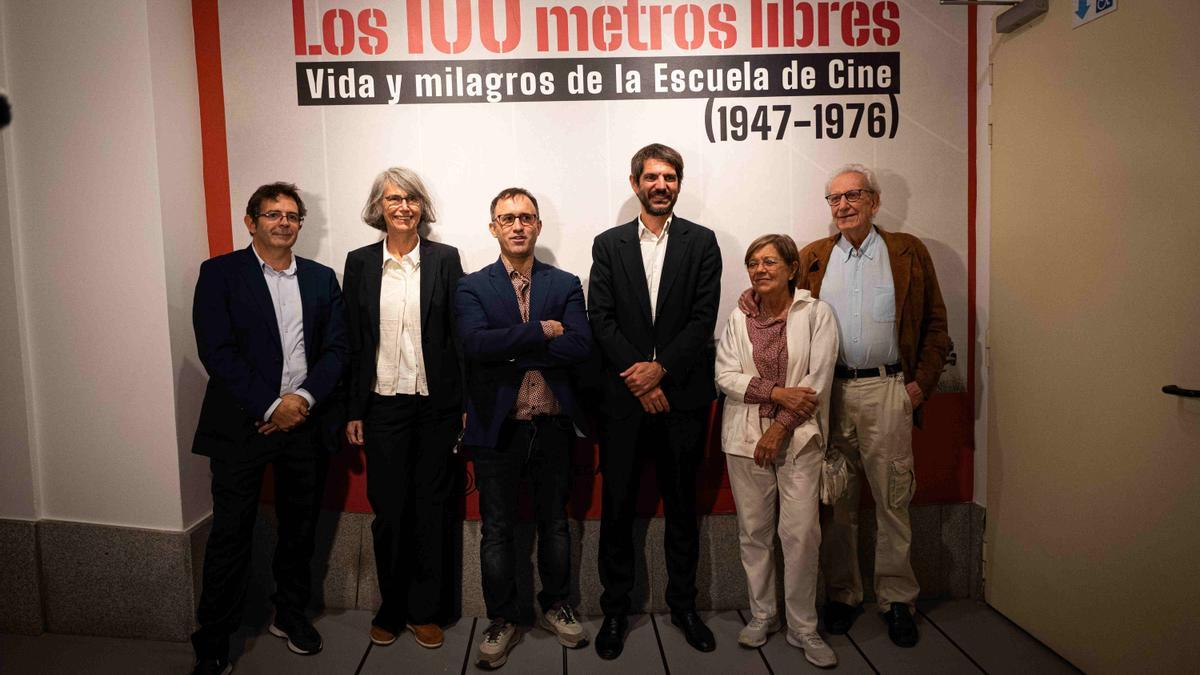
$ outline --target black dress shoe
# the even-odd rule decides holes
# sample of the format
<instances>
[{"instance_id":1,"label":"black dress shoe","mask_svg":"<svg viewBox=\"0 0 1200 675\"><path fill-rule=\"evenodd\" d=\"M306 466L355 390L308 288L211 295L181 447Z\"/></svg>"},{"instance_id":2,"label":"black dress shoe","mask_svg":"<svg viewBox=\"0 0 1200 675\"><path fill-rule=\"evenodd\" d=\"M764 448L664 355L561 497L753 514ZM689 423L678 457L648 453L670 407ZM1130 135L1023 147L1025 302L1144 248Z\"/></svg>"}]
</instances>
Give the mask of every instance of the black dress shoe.
<instances>
[{"instance_id":1,"label":"black dress shoe","mask_svg":"<svg viewBox=\"0 0 1200 675\"><path fill-rule=\"evenodd\" d=\"M197 660L193 671L193 675L228 675L232 670L232 665L227 658L202 658Z\"/></svg>"},{"instance_id":2,"label":"black dress shoe","mask_svg":"<svg viewBox=\"0 0 1200 675\"><path fill-rule=\"evenodd\" d=\"M714 635L707 627L695 611L672 612L671 617L672 624L682 629L689 645L701 652L710 652L716 649L716 643Z\"/></svg>"},{"instance_id":3,"label":"black dress shoe","mask_svg":"<svg viewBox=\"0 0 1200 675\"><path fill-rule=\"evenodd\" d=\"M888 634L893 643L900 647L907 648L913 647L918 643L919 635L915 622L907 605L899 603L894 603L887 612L881 614L888 626Z\"/></svg>"},{"instance_id":4,"label":"black dress shoe","mask_svg":"<svg viewBox=\"0 0 1200 675\"><path fill-rule=\"evenodd\" d=\"M838 635L847 634L855 622L859 611L858 607L835 601L830 601L825 604L824 611L824 618L826 630L831 634Z\"/></svg>"},{"instance_id":5,"label":"black dress shoe","mask_svg":"<svg viewBox=\"0 0 1200 675\"><path fill-rule=\"evenodd\" d=\"M601 626L595 638L595 648L598 656L603 659L608 660L616 659L623 652L623 645L628 626L628 620L624 615L616 616L610 616L606 615Z\"/></svg>"}]
</instances>

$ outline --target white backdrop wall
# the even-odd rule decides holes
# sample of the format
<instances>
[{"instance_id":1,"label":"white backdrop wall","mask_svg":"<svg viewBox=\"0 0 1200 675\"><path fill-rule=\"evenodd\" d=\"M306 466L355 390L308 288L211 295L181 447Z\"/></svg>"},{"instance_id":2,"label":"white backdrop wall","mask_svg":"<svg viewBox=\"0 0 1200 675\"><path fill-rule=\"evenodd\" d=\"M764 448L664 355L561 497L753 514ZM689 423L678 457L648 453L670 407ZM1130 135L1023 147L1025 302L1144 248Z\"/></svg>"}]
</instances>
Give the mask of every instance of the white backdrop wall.
<instances>
[{"instance_id":1,"label":"white backdrop wall","mask_svg":"<svg viewBox=\"0 0 1200 675\"><path fill-rule=\"evenodd\" d=\"M297 251L341 271L347 252L379 236L358 217L374 174L391 165L404 165L419 171L433 192L440 217L431 236L459 247L468 272L494 261L498 250L486 229L488 202L500 189L514 184L529 188L540 200L544 225L538 255L588 281L591 239L602 230L636 217L637 205L628 185L629 158L643 144L661 141L681 151L687 164L677 213L715 229L725 260L721 322L747 284L740 262L747 244L764 232L789 232L801 245L832 232L822 195L829 172L850 161L877 168L884 186L879 224L921 236L930 248L949 310L951 335L960 352L959 364L944 379L947 388L962 390L965 378L967 233L966 218L966 9L921 2L858 2L873 16L895 10L898 40L894 45L847 46L835 13L827 46L758 48L751 46L751 1L724 4L736 17L733 45L683 50L673 42L669 19L662 50L631 49L628 27L623 45L614 51L538 52L536 36L537 11L551 2L518 2L521 39L511 51L495 54L481 45L479 11L491 5L499 39L503 36L505 2L464 1L472 16L470 44L454 54L439 53L432 44L430 11L444 10L448 35L457 36L454 1L347 0L298 2L304 25L302 33L293 19L293 2L219 2L234 246L247 246L249 239L241 222L245 200L257 185L282 178L299 184L311 209ZM788 128L784 137L710 143L705 130L706 93L695 98L357 105L323 99L321 105L298 105L301 94L312 95L306 73L355 66L360 76L367 62L396 73L418 61L445 61L470 73L488 70L536 70L545 57L568 58L591 69L590 57L633 59L822 54L837 52L864 60L869 52L899 53L900 83L896 138L871 139L861 128L857 139L816 139L814 128ZM347 25L337 16L361 18L372 7L384 15L388 40L383 53L367 54L357 42L347 56L296 54L297 39L327 53L331 44L322 27L328 25L336 47ZM732 97L717 93L713 107L791 105L793 119L814 119L813 105L889 102L887 95ZM411 55L408 35L421 34L424 52ZM422 13L421 28L413 28L407 13L415 5ZM583 0L575 4L592 16L601 3ZM709 12L718 2L696 3ZM429 71L440 72L444 64L429 64ZM641 30L652 30L644 13Z\"/></svg>"},{"instance_id":2,"label":"white backdrop wall","mask_svg":"<svg viewBox=\"0 0 1200 675\"><path fill-rule=\"evenodd\" d=\"M187 387L177 412L176 383L195 347L182 318L190 311L190 286L206 248L194 232L203 231L194 56L190 56L190 3L184 0L91 3L57 0L34 3L8 1L3 4L3 46L15 122L5 133L9 211L16 245L13 254L21 329L26 345L22 366L30 408L31 468L28 484L37 498L32 515L9 502L7 486L0 516L21 516L178 530L207 511L203 466L181 460L181 439L195 422L195 377ZM181 52L166 40L184 40ZM12 452L5 449L5 473Z\"/></svg>"}]
</instances>

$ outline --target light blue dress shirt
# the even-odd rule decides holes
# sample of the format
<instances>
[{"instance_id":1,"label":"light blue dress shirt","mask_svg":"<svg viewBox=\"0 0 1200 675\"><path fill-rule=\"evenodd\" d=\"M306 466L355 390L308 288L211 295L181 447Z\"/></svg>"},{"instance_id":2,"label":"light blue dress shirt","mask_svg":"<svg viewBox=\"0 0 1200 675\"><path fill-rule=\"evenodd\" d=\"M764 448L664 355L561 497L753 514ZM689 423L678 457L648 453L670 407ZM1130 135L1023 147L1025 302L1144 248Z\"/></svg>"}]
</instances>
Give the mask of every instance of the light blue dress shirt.
<instances>
[{"instance_id":1,"label":"light blue dress shirt","mask_svg":"<svg viewBox=\"0 0 1200 675\"><path fill-rule=\"evenodd\" d=\"M899 362L899 350L896 329L896 298L887 248L873 225L867 238L857 250L844 235L839 238L832 253L822 282L820 299L830 304L834 311L840 335L839 348L839 363L852 368L873 368Z\"/></svg>"},{"instance_id":2,"label":"light blue dress shirt","mask_svg":"<svg viewBox=\"0 0 1200 675\"><path fill-rule=\"evenodd\" d=\"M314 397L300 386L307 378L307 366L303 332L303 315L300 291L298 283L296 259L293 254L289 266L283 270L277 271L264 261L252 247L261 267L271 297L276 320L280 331L283 365L280 387L280 395L267 410L263 419L267 422L279 404L284 394L295 393L306 399L310 407L315 404Z\"/></svg>"}]
</instances>

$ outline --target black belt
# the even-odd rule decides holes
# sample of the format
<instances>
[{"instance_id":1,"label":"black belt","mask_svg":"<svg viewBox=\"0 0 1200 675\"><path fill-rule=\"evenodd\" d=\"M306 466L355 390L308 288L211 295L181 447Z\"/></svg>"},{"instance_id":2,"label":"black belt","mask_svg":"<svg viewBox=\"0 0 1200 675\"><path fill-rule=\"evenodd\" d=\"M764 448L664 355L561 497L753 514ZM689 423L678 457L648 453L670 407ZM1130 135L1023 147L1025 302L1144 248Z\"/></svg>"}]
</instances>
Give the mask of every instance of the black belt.
<instances>
[{"instance_id":1,"label":"black belt","mask_svg":"<svg viewBox=\"0 0 1200 675\"><path fill-rule=\"evenodd\" d=\"M873 377L884 377L893 375L902 371L901 365L897 363L885 365L881 367L856 369L840 365L835 365L835 377L839 379L857 379Z\"/></svg>"}]
</instances>

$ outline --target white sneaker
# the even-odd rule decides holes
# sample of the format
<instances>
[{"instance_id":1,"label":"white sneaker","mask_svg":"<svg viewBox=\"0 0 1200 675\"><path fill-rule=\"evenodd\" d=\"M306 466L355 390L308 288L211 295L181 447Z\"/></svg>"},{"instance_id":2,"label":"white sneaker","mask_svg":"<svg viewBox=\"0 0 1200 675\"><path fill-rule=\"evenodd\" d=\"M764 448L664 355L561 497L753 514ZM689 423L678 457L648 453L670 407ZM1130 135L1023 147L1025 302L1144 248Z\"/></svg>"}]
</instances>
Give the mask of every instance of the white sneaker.
<instances>
[{"instance_id":1,"label":"white sneaker","mask_svg":"<svg viewBox=\"0 0 1200 675\"><path fill-rule=\"evenodd\" d=\"M743 627L739 633L738 640L739 645L749 648L756 648L764 645L772 634L780 630L781 624L776 616L766 620L752 617L747 625Z\"/></svg>"},{"instance_id":2,"label":"white sneaker","mask_svg":"<svg viewBox=\"0 0 1200 675\"><path fill-rule=\"evenodd\" d=\"M834 650L815 632L803 634L789 631L787 635L787 642L793 646L803 650L806 660L818 667L827 668L836 666L838 661Z\"/></svg>"},{"instance_id":3,"label":"white sneaker","mask_svg":"<svg viewBox=\"0 0 1200 675\"><path fill-rule=\"evenodd\" d=\"M576 618L573 607L564 602L556 605L539 617L539 625L557 636L559 643L568 648L573 649L585 647L588 643L588 635Z\"/></svg>"},{"instance_id":4,"label":"white sneaker","mask_svg":"<svg viewBox=\"0 0 1200 675\"><path fill-rule=\"evenodd\" d=\"M494 619L485 631L478 650L477 665L480 669L491 670L501 667L505 664L509 651L521 640L521 635L516 626L501 619Z\"/></svg>"}]
</instances>

